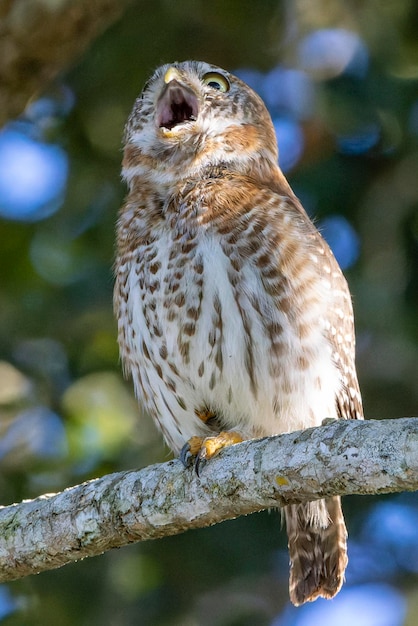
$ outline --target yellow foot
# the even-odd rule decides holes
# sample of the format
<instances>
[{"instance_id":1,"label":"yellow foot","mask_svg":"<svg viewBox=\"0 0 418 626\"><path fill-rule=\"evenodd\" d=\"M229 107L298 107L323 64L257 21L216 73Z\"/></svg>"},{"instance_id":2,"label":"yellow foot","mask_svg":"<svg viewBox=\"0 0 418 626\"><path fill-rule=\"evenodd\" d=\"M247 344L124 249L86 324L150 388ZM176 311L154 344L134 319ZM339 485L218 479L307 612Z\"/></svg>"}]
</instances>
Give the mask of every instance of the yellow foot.
<instances>
[{"instance_id":1,"label":"yellow foot","mask_svg":"<svg viewBox=\"0 0 418 626\"><path fill-rule=\"evenodd\" d=\"M194 465L195 470L198 476L201 463L206 461L217 455L222 448L230 446L243 441L242 435L236 431L222 431L217 435L204 438L195 436L188 440L180 452L180 459L186 468L190 465L193 457L195 458Z\"/></svg>"}]
</instances>

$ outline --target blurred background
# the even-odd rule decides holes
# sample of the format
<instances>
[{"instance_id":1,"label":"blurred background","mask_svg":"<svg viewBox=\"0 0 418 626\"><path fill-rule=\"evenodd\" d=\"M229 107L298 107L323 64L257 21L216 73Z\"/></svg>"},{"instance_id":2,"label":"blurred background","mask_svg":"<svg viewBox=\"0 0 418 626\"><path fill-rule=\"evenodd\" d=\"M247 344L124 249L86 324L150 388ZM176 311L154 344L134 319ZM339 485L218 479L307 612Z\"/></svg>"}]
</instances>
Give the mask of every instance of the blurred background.
<instances>
[{"instance_id":1,"label":"blurred background","mask_svg":"<svg viewBox=\"0 0 418 626\"><path fill-rule=\"evenodd\" d=\"M145 80L160 63L195 58L218 64L242 77L263 97L270 110L278 136L281 167L333 249L350 283L357 322L357 363L367 419L418 415L418 4L412 0L364 1L312 0L144 1L136 0L66 69L30 100L24 114L8 121L0 133L0 500L4 504L50 492L111 472L167 460L170 455L146 415L140 418L130 383L122 380L112 308L114 223L126 189L120 181L121 139L124 123ZM350 535L347 580L342 592L332 602L320 601L295 610L287 599L288 560L285 535L277 512L266 512L174 537L132 546L0 587L0 623L9 625L116 626L346 626L415 626L418 622L418 498L414 493L381 497L345 497L344 506ZM14 25L28 22L28 13L14 13ZM31 27L34 34L46 26L36 19ZM3 27L10 16L3 5Z\"/></svg>"}]
</instances>

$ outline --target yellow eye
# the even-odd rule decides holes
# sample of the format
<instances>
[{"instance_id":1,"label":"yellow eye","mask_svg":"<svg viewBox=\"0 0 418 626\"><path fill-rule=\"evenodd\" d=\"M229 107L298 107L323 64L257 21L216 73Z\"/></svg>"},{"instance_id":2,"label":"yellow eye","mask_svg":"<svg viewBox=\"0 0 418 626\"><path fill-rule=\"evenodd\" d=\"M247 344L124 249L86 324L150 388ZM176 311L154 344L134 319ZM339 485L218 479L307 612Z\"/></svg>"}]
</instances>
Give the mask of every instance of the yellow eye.
<instances>
[{"instance_id":1,"label":"yellow eye","mask_svg":"<svg viewBox=\"0 0 418 626\"><path fill-rule=\"evenodd\" d=\"M215 72L209 72L203 76L203 82L210 87L214 89L222 92L226 92L230 90L230 85L226 77L219 73Z\"/></svg>"}]
</instances>

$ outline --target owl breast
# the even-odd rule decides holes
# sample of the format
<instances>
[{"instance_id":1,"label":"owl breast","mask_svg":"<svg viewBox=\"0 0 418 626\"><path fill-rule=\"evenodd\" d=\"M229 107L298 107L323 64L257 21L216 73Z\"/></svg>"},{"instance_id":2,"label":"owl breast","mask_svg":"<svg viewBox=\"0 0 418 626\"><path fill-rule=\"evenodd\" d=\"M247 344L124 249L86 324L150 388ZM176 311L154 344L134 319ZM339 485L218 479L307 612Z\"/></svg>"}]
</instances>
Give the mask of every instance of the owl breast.
<instances>
[{"instance_id":1,"label":"owl breast","mask_svg":"<svg viewBox=\"0 0 418 626\"><path fill-rule=\"evenodd\" d=\"M201 230L192 238L174 236L170 230L162 230L153 242L139 247L125 268L125 302L119 318L122 357L133 378L136 394L156 421L170 447L177 453L191 436L210 434L210 426L201 419L202 415L215 415L219 427L239 429L248 438L295 430L320 423L325 416L336 416L335 399L340 382L325 333L328 292L312 268L312 260L308 260L304 278L305 290L298 289L303 277L298 276L292 289L292 282L280 274L280 249L271 261L277 279L271 283L272 268L263 260L262 249L241 255L220 235Z\"/></svg>"}]
</instances>

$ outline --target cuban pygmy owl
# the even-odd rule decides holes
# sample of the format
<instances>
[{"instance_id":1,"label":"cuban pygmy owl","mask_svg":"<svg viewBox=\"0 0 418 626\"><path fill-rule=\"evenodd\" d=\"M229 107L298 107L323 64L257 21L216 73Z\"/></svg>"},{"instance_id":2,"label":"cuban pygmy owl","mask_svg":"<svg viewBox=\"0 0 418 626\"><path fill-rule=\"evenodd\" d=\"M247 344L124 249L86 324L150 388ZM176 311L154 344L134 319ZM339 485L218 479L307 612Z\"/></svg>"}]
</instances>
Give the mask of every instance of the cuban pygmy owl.
<instances>
[{"instance_id":1,"label":"cuban pygmy owl","mask_svg":"<svg viewBox=\"0 0 418 626\"><path fill-rule=\"evenodd\" d=\"M325 418L362 418L362 408L354 361L354 332L351 300L345 279L329 247L309 219L278 166L278 147L271 119L261 98L239 79L220 68L201 62L190 61L161 66L146 84L133 109L126 126L123 174L130 190L120 213L117 230L116 282L114 296L121 356L126 372L131 374L138 399L153 417L170 448L186 462L190 457L208 458L222 447L243 440L319 426ZM347 533L338 496L325 500L284 506L290 556L290 598L296 605L322 597L332 598L342 586L347 560Z\"/></svg>"}]
</instances>

